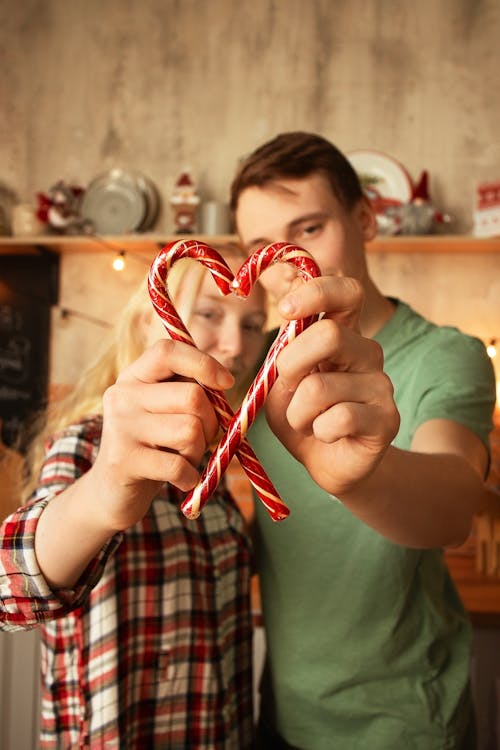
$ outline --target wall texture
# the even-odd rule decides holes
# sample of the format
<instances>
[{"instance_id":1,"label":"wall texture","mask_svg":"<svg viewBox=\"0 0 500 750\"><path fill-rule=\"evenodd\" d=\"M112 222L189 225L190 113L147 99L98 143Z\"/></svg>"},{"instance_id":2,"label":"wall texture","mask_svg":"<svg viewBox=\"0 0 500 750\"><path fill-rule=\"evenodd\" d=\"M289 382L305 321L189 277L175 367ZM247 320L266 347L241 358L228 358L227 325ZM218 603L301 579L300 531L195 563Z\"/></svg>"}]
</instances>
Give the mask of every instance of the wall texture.
<instances>
[{"instance_id":1,"label":"wall texture","mask_svg":"<svg viewBox=\"0 0 500 750\"><path fill-rule=\"evenodd\" d=\"M470 226L473 194L476 181L500 176L500 81L499 72L500 4L495 0L300 0L147 0L137 3L126 0L4 0L0 5L0 49L6 73L1 80L0 179L13 187L23 201L61 177L85 183L110 166L138 167L151 177L167 197L182 166L191 165L204 197L225 198L229 180L240 157L281 130L306 129L322 133L344 149L377 148L398 158L416 179L423 168L429 168L432 192L437 202L457 218L455 229L464 233ZM160 222L167 229L170 217L168 208Z\"/></svg>"},{"instance_id":2,"label":"wall texture","mask_svg":"<svg viewBox=\"0 0 500 750\"><path fill-rule=\"evenodd\" d=\"M500 5L498 0L313 0L142 0L141 4L125 0L4 0L0 5L0 50L5 72L0 81L0 179L25 202L60 178L85 183L112 166L140 169L155 181L165 202L157 228L172 230L168 198L180 170L187 164L193 169L203 199L226 200L228 184L240 157L282 130L307 129L322 133L343 149L368 148L383 150L403 162L415 180L423 168L429 169L431 191L438 207L456 216L453 232L469 233L475 183L500 176L500 47ZM385 292L401 296L439 322L454 323L485 338L500 336L499 256L415 256L371 256L372 274ZM143 260L131 259L122 275L109 271L112 253L63 256L61 270L61 305L109 323L115 320L126 297L147 268ZM78 316L64 317L53 311L52 380L55 384L72 382L106 333L102 325Z\"/></svg>"}]
</instances>

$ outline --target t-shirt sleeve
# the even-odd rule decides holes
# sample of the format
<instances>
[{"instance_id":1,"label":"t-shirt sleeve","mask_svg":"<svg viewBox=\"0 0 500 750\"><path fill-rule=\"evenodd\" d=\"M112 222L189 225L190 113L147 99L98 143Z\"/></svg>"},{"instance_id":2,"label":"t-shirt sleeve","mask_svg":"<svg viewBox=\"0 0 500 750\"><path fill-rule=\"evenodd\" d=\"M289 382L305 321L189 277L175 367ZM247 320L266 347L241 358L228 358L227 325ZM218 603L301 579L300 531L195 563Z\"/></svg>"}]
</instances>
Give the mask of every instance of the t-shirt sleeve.
<instances>
[{"instance_id":1,"label":"t-shirt sleeve","mask_svg":"<svg viewBox=\"0 0 500 750\"><path fill-rule=\"evenodd\" d=\"M483 344L480 340L448 329L437 329L433 342L416 366L418 383L418 370L425 374L425 387L420 395L415 414L414 431L420 424L432 419L448 419L458 422L472 431L478 436L489 450L488 436L493 426L492 418L496 396L495 376L492 364Z\"/></svg>"}]
</instances>

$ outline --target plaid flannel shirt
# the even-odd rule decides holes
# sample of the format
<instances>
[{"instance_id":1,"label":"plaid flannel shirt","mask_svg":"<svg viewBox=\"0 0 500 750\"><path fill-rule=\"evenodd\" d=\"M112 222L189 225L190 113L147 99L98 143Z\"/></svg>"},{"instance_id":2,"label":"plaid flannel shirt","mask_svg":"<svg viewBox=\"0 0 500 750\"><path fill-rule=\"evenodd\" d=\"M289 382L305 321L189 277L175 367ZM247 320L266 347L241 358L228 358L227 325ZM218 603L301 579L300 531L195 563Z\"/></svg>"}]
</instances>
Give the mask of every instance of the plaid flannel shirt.
<instances>
[{"instance_id":1,"label":"plaid flannel shirt","mask_svg":"<svg viewBox=\"0 0 500 750\"><path fill-rule=\"evenodd\" d=\"M39 569L34 552L34 538L39 516L49 500L89 469L96 457L103 423L97 417L67 429L50 442L37 491L29 503L6 519L0 528L0 626L4 631L41 626L42 704L40 748L200 749L241 750L252 747L252 680L251 651L252 629L249 598L250 546L241 515L230 496L220 489L211 499L197 521L187 521L177 507L182 497L174 488L164 487L141 522L110 540L71 591L52 591Z\"/></svg>"}]
</instances>

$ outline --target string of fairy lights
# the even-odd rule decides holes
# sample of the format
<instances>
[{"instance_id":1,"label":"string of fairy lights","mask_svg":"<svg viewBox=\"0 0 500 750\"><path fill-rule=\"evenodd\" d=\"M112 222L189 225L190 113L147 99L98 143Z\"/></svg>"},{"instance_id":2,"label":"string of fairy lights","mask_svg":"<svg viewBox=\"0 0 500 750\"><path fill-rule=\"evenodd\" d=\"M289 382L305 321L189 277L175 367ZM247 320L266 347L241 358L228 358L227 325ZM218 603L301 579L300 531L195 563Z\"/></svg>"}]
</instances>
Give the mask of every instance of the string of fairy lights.
<instances>
[{"instance_id":1,"label":"string of fairy lights","mask_svg":"<svg viewBox=\"0 0 500 750\"><path fill-rule=\"evenodd\" d=\"M95 240L115 253L112 260L112 268L117 272L122 272L126 267L126 258L129 256L141 261L149 266L150 261L147 257L116 246L103 238L95 236ZM484 342L488 356L493 361L495 366L497 366L497 359L498 349L500 345L498 337L494 336ZM497 405L500 409L500 375L497 380ZM67 315L73 311L65 310ZM162 245L161 243L158 245L159 249ZM82 313L80 316L84 317Z\"/></svg>"},{"instance_id":2,"label":"string of fairy lights","mask_svg":"<svg viewBox=\"0 0 500 750\"><path fill-rule=\"evenodd\" d=\"M108 249L114 253L113 259L111 264L113 269L118 272L124 271L126 264L126 257L130 257L149 267L151 262L150 258L145 255L132 252L128 249L126 250L120 247L104 238L94 234L90 234L89 236L97 243ZM97 318L85 312L73 309L66 306L60 308L60 317L64 320L70 317L76 317L103 328L111 328L113 324ZM158 248L163 245L159 242Z\"/></svg>"},{"instance_id":3,"label":"string of fairy lights","mask_svg":"<svg viewBox=\"0 0 500 750\"><path fill-rule=\"evenodd\" d=\"M150 265L150 259L145 256L138 253L135 253L118 246L104 238L94 234L91 234L94 241L112 251L115 253L112 262L112 268L116 271L124 271L126 264L126 257L131 257L140 261L146 265ZM156 243L160 249L163 243Z\"/></svg>"}]
</instances>

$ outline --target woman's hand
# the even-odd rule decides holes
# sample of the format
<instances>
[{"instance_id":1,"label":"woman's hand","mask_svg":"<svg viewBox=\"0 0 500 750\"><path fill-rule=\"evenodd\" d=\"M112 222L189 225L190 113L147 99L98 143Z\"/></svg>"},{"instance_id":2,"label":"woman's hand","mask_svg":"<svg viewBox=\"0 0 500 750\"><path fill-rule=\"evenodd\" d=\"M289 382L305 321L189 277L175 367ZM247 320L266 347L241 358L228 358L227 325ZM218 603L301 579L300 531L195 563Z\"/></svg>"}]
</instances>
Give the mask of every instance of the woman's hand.
<instances>
[{"instance_id":1,"label":"woman's hand","mask_svg":"<svg viewBox=\"0 0 500 750\"><path fill-rule=\"evenodd\" d=\"M216 416L202 387L190 379L195 379L208 387L220 389L232 386L233 376L212 358L189 345L162 339L123 371L116 383L106 391L103 403L103 433L96 461L85 474L49 502L39 518L35 540L35 550L41 570L53 588L72 588L94 556L114 534L135 524L145 515L160 484L168 481L183 490L191 489L198 480L197 465L218 427Z\"/></svg>"},{"instance_id":2,"label":"woman's hand","mask_svg":"<svg viewBox=\"0 0 500 750\"><path fill-rule=\"evenodd\" d=\"M218 423L213 409L200 383L216 389L231 387L233 380L228 371L209 356L186 344L165 339L158 342L121 373L115 384L106 391L103 400L103 431L100 449L92 473L92 479L102 500L101 507L107 518L106 523L114 529L123 529L137 522L147 510L150 502L161 483L169 482L185 492L195 486L199 477L197 467L208 445L217 433Z\"/></svg>"}]
</instances>

